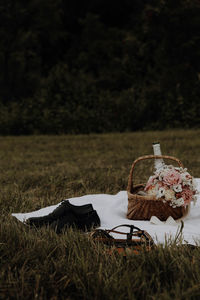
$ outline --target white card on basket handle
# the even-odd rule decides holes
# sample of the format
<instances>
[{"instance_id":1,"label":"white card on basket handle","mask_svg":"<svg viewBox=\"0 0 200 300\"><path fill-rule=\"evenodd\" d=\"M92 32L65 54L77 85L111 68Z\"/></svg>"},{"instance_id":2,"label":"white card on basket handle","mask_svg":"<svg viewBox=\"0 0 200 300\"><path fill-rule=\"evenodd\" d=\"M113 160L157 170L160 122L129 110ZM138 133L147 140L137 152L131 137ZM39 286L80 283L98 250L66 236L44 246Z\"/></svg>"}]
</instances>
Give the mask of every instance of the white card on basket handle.
<instances>
[{"instance_id":1,"label":"white card on basket handle","mask_svg":"<svg viewBox=\"0 0 200 300\"><path fill-rule=\"evenodd\" d=\"M162 158L158 159L159 158L155 159L154 166L156 170L162 169L163 168L165 164L163 159ZM152 144L153 148L154 155L162 155L161 151L160 144L159 142L156 142Z\"/></svg>"}]
</instances>

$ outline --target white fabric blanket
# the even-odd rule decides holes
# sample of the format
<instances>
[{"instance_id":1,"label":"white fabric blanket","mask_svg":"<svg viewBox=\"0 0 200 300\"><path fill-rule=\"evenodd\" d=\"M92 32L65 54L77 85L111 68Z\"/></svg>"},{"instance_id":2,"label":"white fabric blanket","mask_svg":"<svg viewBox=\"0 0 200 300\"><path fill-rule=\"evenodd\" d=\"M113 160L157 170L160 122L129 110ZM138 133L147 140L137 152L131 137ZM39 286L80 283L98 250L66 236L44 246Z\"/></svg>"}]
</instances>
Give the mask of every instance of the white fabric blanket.
<instances>
[{"instance_id":1,"label":"white fabric blanket","mask_svg":"<svg viewBox=\"0 0 200 300\"><path fill-rule=\"evenodd\" d=\"M174 239L179 231L181 226L180 222L162 222L155 224L156 222L145 221L127 220L126 215L128 202L127 191L121 191L115 195L101 194L86 195L81 197L71 198L68 199L72 204L77 205L81 205L91 203L93 207L97 212L100 218L101 222L101 228L106 229L110 229L118 225L125 224L133 224L143 230L146 230L152 237L156 243L160 243L164 244L166 240ZM199 193L196 205L191 204L191 209L189 214L184 220L184 227L182 233L183 243L188 243L196 245L196 244L200 245L200 195ZM56 204L58 205L49 206L36 211L25 213L13 213L12 215L22 222L31 217L41 216L46 215L53 211L60 203ZM200 178L195 179L197 186L198 191L200 192ZM127 232L127 228L121 228L123 232Z\"/></svg>"}]
</instances>

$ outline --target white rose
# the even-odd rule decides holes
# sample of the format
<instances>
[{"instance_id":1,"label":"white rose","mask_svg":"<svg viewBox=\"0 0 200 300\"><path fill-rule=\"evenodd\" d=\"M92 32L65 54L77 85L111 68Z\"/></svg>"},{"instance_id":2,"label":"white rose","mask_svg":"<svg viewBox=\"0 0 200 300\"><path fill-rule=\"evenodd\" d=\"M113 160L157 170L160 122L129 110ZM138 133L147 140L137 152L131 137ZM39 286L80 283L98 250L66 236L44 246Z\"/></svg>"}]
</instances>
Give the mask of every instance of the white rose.
<instances>
[{"instance_id":1,"label":"white rose","mask_svg":"<svg viewBox=\"0 0 200 300\"><path fill-rule=\"evenodd\" d=\"M165 190L165 199L168 201L174 199L175 199L175 193L172 189L168 188Z\"/></svg>"},{"instance_id":2,"label":"white rose","mask_svg":"<svg viewBox=\"0 0 200 300\"><path fill-rule=\"evenodd\" d=\"M162 187L160 187L157 192L156 197L157 199L161 198L165 196L165 189Z\"/></svg>"},{"instance_id":3,"label":"white rose","mask_svg":"<svg viewBox=\"0 0 200 300\"><path fill-rule=\"evenodd\" d=\"M177 193L178 193L182 191L182 187L181 184L175 184L177 185L173 185L173 190Z\"/></svg>"}]
</instances>

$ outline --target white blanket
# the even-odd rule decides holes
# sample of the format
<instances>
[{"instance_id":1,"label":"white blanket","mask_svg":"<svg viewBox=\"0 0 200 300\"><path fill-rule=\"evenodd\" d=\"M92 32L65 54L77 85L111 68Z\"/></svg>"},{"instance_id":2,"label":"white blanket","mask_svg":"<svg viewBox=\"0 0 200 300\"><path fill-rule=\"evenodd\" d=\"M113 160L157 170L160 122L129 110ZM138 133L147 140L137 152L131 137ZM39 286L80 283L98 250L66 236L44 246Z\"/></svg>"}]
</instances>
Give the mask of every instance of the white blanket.
<instances>
[{"instance_id":1,"label":"white blanket","mask_svg":"<svg viewBox=\"0 0 200 300\"><path fill-rule=\"evenodd\" d=\"M93 207L97 212L100 218L101 222L101 228L106 229L110 229L118 225L125 224L133 224L143 230L146 230L152 237L156 243L160 243L164 244L166 240L174 239L179 231L181 226L180 222L176 222L168 224L165 222L156 225L149 221L145 221L127 220L126 215L128 202L127 191L121 191L115 195L101 194L86 195L81 197L71 198L68 199L72 204L77 205L81 205L91 203ZM196 244L200 245L200 193L197 198L197 204L191 204L191 209L189 214L184 220L184 227L182 233L182 242L196 245ZM27 218L46 215L53 211L60 203L56 204L58 205L49 206L36 211L25 213L13 213L12 215L22 222L24 222ZM196 179L197 187L198 191L200 192L200 178ZM122 228L122 232L123 231L127 232L127 228Z\"/></svg>"}]
</instances>

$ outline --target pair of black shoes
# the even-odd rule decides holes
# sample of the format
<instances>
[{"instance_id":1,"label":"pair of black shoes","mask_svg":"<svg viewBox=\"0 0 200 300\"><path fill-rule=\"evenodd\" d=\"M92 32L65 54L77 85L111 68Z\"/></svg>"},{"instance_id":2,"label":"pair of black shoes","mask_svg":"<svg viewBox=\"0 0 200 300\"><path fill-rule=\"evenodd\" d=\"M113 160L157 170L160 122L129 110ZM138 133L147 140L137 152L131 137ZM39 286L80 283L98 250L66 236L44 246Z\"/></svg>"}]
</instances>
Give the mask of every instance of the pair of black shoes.
<instances>
[{"instance_id":1,"label":"pair of black shoes","mask_svg":"<svg viewBox=\"0 0 200 300\"><path fill-rule=\"evenodd\" d=\"M88 204L80 206L76 206L72 204L67 200L64 200L53 212L47 215L40 217L34 217L27 219L26 224L39 228L43 226L48 226L56 231L56 233L61 233L65 229L69 227L76 228L83 231L88 231L93 228L100 226L100 219L95 209L94 211L92 204Z\"/></svg>"}]
</instances>

